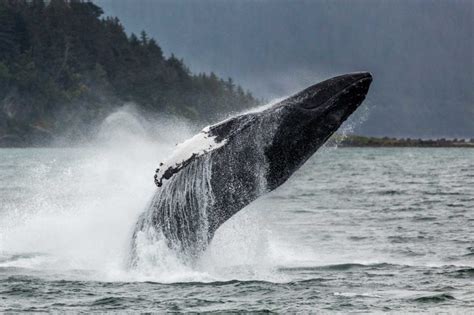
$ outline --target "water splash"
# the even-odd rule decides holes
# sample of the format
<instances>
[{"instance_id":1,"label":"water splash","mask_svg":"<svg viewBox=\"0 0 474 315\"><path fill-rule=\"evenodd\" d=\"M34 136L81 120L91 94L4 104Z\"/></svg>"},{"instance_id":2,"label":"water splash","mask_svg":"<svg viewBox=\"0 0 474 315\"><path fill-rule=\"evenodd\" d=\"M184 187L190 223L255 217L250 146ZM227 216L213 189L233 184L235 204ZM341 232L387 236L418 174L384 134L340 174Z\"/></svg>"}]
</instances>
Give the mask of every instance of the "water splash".
<instances>
[{"instance_id":1,"label":"water splash","mask_svg":"<svg viewBox=\"0 0 474 315\"><path fill-rule=\"evenodd\" d=\"M131 236L139 215L146 209L156 191L152 175L157 162L169 156L175 145L192 135L191 129L184 122L173 120L148 121L132 110L126 108L109 117L101 127L99 137L87 147L67 150L35 150L7 161L19 161L8 187L17 185L20 192L16 201L7 202L2 199L0 218L0 255L28 254L19 260L0 263L0 267L8 266L63 273L60 278L117 281L156 281L160 282L203 281L217 281L233 279L256 279L282 281L281 274L275 271L281 262L312 259L313 255L296 244L282 244L266 226L265 203L258 202L234 216L217 232L209 245L207 212L214 202L209 182L211 175L210 158L197 162L161 188L161 194L152 201L169 205L166 217L143 216L144 220L179 220L198 225L182 232L194 234L179 239L197 240L195 250L191 255L183 257L183 249L176 242L178 232L168 228L171 224L152 224L165 227L158 230L143 228L135 240L136 268L127 268ZM185 201L191 199L192 206L188 212L181 210ZM260 189L266 188L265 177L261 177ZM179 185L178 180L188 180ZM196 260L187 258L201 256ZM185 190L177 190L181 185Z\"/></svg>"},{"instance_id":2,"label":"water splash","mask_svg":"<svg viewBox=\"0 0 474 315\"><path fill-rule=\"evenodd\" d=\"M128 255L130 236L137 219L152 195L155 188L152 175L156 165L156 160L163 158L171 152L174 144L188 138L191 133L185 124L172 121L148 121L127 107L111 115L101 126L99 135L85 147L66 149L11 149L2 152L2 159L13 165L0 165L3 175L9 176L9 180L0 182L0 254L13 255L20 253L42 253L41 257L23 259L22 267L56 270L72 269L91 270L101 269L114 270L124 268ZM176 127L157 130L156 126L167 126L172 124Z\"/></svg>"},{"instance_id":3,"label":"water splash","mask_svg":"<svg viewBox=\"0 0 474 315\"><path fill-rule=\"evenodd\" d=\"M183 262L190 263L202 254L207 247L210 239L208 216L208 211L214 204L214 197L211 185L211 157L206 156L201 159L197 159L177 174L169 181L165 181L164 185L158 189L149 206L149 210L142 215L137 225L137 229L133 238L131 264L139 267L143 260L147 260L147 254L142 251L144 244L149 244L164 242ZM160 209L160 211L150 211L153 209ZM148 252L147 245L144 252ZM160 251L159 245L156 250Z\"/></svg>"}]
</instances>

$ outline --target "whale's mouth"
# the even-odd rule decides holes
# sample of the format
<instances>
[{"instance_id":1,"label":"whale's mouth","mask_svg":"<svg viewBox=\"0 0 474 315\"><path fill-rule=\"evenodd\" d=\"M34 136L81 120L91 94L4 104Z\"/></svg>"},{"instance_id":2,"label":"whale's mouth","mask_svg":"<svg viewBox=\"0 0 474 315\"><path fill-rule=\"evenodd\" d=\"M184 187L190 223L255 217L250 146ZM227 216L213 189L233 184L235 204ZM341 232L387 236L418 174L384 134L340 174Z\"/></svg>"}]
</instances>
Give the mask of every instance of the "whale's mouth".
<instances>
[{"instance_id":1,"label":"whale's mouth","mask_svg":"<svg viewBox=\"0 0 474 315\"><path fill-rule=\"evenodd\" d=\"M314 111L325 111L335 107L344 107L356 109L362 102L364 100L372 81L372 75L368 72L360 72L339 76L322 82L311 87L306 90L306 99L299 105L304 109Z\"/></svg>"}]
</instances>

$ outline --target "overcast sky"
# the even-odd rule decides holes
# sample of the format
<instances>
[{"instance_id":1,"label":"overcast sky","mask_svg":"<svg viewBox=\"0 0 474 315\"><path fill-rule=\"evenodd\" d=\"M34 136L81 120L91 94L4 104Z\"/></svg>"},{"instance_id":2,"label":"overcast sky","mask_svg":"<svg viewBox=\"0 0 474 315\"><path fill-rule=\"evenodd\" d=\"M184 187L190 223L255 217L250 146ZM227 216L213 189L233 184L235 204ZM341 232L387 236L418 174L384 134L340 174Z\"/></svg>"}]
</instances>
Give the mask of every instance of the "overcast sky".
<instances>
[{"instance_id":1,"label":"overcast sky","mask_svg":"<svg viewBox=\"0 0 474 315\"><path fill-rule=\"evenodd\" d=\"M178 1L150 0L133 1L121 0L96 0L97 4L103 7L107 15L118 16L129 33L145 30L156 39L167 55L172 52L184 60L193 72L215 72L222 77L231 77L257 96L269 99L287 95L332 75L363 70L371 71L375 78L367 103L356 119L357 132L376 135L427 137L474 137L474 100L473 1L439 1L417 0L369 1L237 0L233 1L223 0ZM365 116L365 122L361 122L361 116Z\"/></svg>"}]
</instances>

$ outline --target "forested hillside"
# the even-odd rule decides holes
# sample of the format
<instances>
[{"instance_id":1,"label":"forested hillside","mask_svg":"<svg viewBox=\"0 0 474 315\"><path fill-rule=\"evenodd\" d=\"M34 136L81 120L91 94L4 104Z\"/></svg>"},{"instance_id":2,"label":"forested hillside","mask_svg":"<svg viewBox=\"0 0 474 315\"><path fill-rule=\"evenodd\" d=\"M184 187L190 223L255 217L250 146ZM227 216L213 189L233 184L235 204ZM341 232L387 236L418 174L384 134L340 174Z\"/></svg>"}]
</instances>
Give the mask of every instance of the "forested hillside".
<instances>
[{"instance_id":1,"label":"forested hillside","mask_svg":"<svg viewBox=\"0 0 474 315\"><path fill-rule=\"evenodd\" d=\"M112 111L127 102L135 102L140 110L150 113L169 113L196 120L211 121L224 112L236 111L256 105L257 101L249 92L245 92L230 79L224 81L213 74L192 74L182 61L174 56L165 57L158 43L143 31L140 35L127 36L118 18L102 18L103 10L92 3L83 1L44 0L0 0L0 146L45 145L57 136L66 136L71 140L88 138L102 119Z\"/></svg>"}]
</instances>

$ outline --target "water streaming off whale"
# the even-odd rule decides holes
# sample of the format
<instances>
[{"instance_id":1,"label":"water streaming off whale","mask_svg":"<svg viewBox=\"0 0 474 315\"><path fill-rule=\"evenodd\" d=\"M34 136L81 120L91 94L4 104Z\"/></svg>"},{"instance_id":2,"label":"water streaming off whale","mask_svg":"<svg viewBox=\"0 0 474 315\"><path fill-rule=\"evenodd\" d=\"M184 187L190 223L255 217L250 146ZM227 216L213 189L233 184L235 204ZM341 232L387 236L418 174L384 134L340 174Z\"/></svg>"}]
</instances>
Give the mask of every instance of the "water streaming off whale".
<instances>
[{"instance_id":1,"label":"water streaming off whale","mask_svg":"<svg viewBox=\"0 0 474 315\"><path fill-rule=\"evenodd\" d=\"M250 132L247 137L233 141L231 149L243 150L250 141L254 150L244 156L247 161L245 170L241 168L231 150L221 149L221 143L225 143L228 139L222 139L217 144L216 148L209 151L202 151L202 156L192 152L188 161L184 160L185 167L176 166L177 170L169 179L161 181L151 201L139 219L132 237L130 260L130 267L139 268L141 262L144 258L147 265L150 252L158 252L152 250L153 244L165 243L183 264L195 264L207 248L214 234L221 223L231 217L226 212L232 213L234 206L238 206L239 200L232 199L235 203L223 203L222 199L216 200L215 192L211 181L223 176L222 167L232 174L239 174L243 171L246 175L246 179L249 189L249 193L232 183L231 178L223 178L226 187L215 187L221 195L223 189L240 193L239 199L254 198L266 190L265 172L267 167L263 151L268 136L256 134L252 136ZM253 120L253 116L243 117L239 122L239 129L260 129L261 125L248 126ZM195 152L199 152L202 143L183 143L192 147ZM221 128L217 125L205 128L201 133L208 134L210 128ZM165 162L162 168L169 167ZM146 244L144 252L140 249ZM223 157L227 163L222 164ZM211 136L210 141L214 141Z\"/></svg>"},{"instance_id":2,"label":"water streaming off whale","mask_svg":"<svg viewBox=\"0 0 474 315\"><path fill-rule=\"evenodd\" d=\"M211 157L205 157L204 159L194 160L189 166L179 173L170 181L166 181L164 185L158 189L151 202L149 207L161 208L160 212L147 211L140 216L132 242L131 265L135 267L140 264L141 253L139 245L146 243L152 245L163 240L185 262L188 258L196 258L205 250L210 239L208 216L207 212L214 204L214 197L211 184Z\"/></svg>"}]
</instances>

